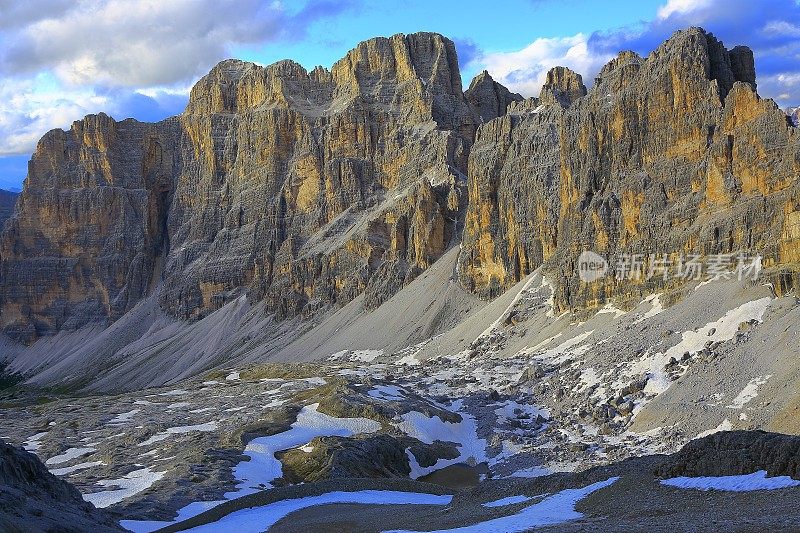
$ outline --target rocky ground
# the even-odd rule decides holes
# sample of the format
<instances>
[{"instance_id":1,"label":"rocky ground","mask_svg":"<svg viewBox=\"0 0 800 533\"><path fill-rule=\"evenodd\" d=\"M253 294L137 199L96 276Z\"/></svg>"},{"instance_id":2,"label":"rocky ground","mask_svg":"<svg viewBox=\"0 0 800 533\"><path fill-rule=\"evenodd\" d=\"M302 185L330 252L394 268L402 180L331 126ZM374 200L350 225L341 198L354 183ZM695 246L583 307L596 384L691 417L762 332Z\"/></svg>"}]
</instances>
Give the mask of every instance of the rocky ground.
<instances>
[{"instance_id":1,"label":"rocky ground","mask_svg":"<svg viewBox=\"0 0 800 533\"><path fill-rule=\"evenodd\" d=\"M728 429L756 429L780 423L792 409L786 380L793 375L796 299L774 297L767 286L723 279L689 288L681 296L651 295L626 311L610 306L587 316L553 314L550 286L536 273L513 292L481 310L483 327L475 329L474 317L425 342L388 354L379 349L341 350L313 363L256 364L214 370L169 386L111 395L33 388L21 383L4 390L0 438L38 454L51 472L75 485L88 501L107 509L134 531L148 531L197 514L225 499L234 510L240 498L265 497L281 487L334 481L349 492L362 485L353 478L382 479L377 486L427 481L457 494L455 501L481 490L502 498L520 491L528 495L559 492L539 485L567 479L562 488L578 488L619 475L623 479L579 502L585 526L606 529L614 521L634 527L634 514L612 514L600 501L618 510L638 490L642 508L682 510L687 490L659 486L657 477L748 474L764 468L772 475L797 477L794 440L764 444L744 460L736 440L690 454L666 466L625 460L657 453L672 453L691 440ZM301 511L277 530L308 527L321 530L328 510L355 529L423 527L414 514L391 513L397 520L372 522L367 504L350 503ZM461 512L425 523L434 528L488 519L526 506ZM709 507L687 506L686 523L707 524ZM791 502L795 489L786 488L787 499L753 498L754 510ZM675 518L669 513L651 511L647 524L658 530ZM748 496L715 494L705 503L740 504ZM736 458L719 470L706 468L722 457ZM753 371L742 362L756 353ZM403 491L419 492L422 485L410 484ZM462 347L448 352L442 346Z\"/></svg>"}]
</instances>

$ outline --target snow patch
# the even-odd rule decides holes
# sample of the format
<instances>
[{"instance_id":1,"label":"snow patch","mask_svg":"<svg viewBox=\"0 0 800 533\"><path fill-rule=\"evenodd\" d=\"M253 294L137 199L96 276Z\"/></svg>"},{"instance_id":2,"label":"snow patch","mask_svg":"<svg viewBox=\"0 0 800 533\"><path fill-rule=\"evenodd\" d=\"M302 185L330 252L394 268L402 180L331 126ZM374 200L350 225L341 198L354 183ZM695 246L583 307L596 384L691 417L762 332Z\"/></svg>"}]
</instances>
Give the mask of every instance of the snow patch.
<instances>
[{"instance_id":1,"label":"snow patch","mask_svg":"<svg viewBox=\"0 0 800 533\"><path fill-rule=\"evenodd\" d=\"M686 489L731 491L740 492L760 490L771 490L799 486L800 482L787 476L779 476L768 478L766 471L762 470L750 474L712 477L680 477L662 480L661 484Z\"/></svg>"},{"instance_id":2,"label":"snow patch","mask_svg":"<svg viewBox=\"0 0 800 533\"><path fill-rule=\"evenodd\" d=\"M95 451L97 449L93 447L84 447L82 448L70 448L61 454L50 458L45 461L45 465L52 465L64 463Z\"/></svg>"},{"instance_id":3,"label":"snow patch","mask_svg":"<svg viewBox=\"0 0 800 533\"><path fill-rule=\"evenodd\" d=\"M106 464L101 461L94 461L92 462L85 462L70 466L62 468L56 469L51 469L50 472L55 475L58 476L66 475L77 471L89 468L96 466L100 466Z\"/></svg>"},{"instance_id":4,"label":"snow patch","mask_svg":"<svg viewBox=\"0 0 800 533\"><path fill-rule=\"evenodd\" d=\"M617 308L611 303L608 303L595 314L597 315L610 314L614 315L613 318L615 319L625 315L627 312Z\"/></svg>"},{"instance_id":5,"label":"snow patch","mask_svg":"<svg viewBox=\"0 0 800 533\"><path fill-rule=\"evenodd\" d=\"M162 432L157 434L138 444L138 446L145 446L165 440L172 435L188 433L196 431L201 432L207 432L216 430L218 426L217 422L213 421L202 424L185 426L172 427Z\"/></svg>"},{"instance_id":6,"label":"snow patch","mask_svg":"<svg viewBox=\"0 0 800 533\"><path fill-rule=\"evenodd\" d=\"M107 423L111 424L123 424L127 422L131 421L132 417L141 411L140 409L133 409L133 410L123 413L117 415Z\"/></svg>"},{"instance_id":7,"label":"snow patch","mask_svg":"<svg viewBox=\"0 0 800 533\"><path fill-rule=\"evenodd\" d=\"M239 482L236 491L224 494L226 499L247 495L269 486L276 479L282 476L282 466L274 453L307 444L316 437L327 436L349 437L358 434L373 433L381 429L381 423L367 418L336 418L317 411L320 404L316 403L305 407L298 413L296 421L291 425L291 429L275 435L257 438L250 441L243 452L251 459L240 462L234 469L234 476Z\"/></svg>"},{"instance_id":8,"label":"snow patch","mask_svg":"<svg viewBox=\"0 0 800 533\"><path fill-rule=\"evenodd\" d=\"M633 366L630 375L640 375L645 372L648 376L648 381L645 389L645 393L660 394L669 388L671 380L664 370L665 365L673 358L680 361L684 353L695 354L704 348L707 342L725 342L731 340L736 334L741 323L752 320L761 321L772 299L768 296L760 299L748 302L734 309L730 310L718 320L707 324L699 329L684 332L680 342L663 353L658 353L644 358Z\"/></svg>"},{"instance_id":9,"label":"snow patch","mask_svg":"<svg viewBox=\"0 0 800 533\"><path fill-rule=\"evenodd\" d=\"M453 459L440 459L432 466L423 468L419 466L412 453L407 450L412 469L411 477L414 479L453 464L462 463L476 464L487 461L486 452L487 443L485 439L479 439L477 433L477 424L473 416L461 411L462 402L458 400L451 405L451 410L458 413L462 418L461 422L454 423L442 420L439 416L429 417L423 413L416 411L405 413L401 416L401 421L395 425L402 432L427 444L432 444L436 441L449 442L455 443L459 451L459 456Z\"/></svg>"},{"instance_id":10,"label":"snow patch","mask_svg":"<svg viewBox=\"0 0 800 533\"><path fill-rule=\"evenodd\" d=\"M48 432L41 432L28 437L23 446L26 451L32 452L36 452L39 448L41 444L40 440L45 436L46 436Z\"/></svg>"},{"instance_id":11,"label":"snow patch","mask_svg":"<svg viewBox=\"0 0 800 533\"><path fill-rule=\"evenodd\" d=\"M695 438L696 439L702 438L722 431L730 431L732 428L732 423L727 418L722 422L715 428L699 433Z\"/></svg>"},{"instance_id":12,"label":"snow patch","mask_svg":"<svg viewBox=\"0 0 800 533\"><path fill-rule=\"evenodd\" d=\"M83 499L95 505L95 507L102 508L108 507L147 489L164 476L167 472L154 472L149 467L133 471L121 478L112 480L105 480L99 481L99 484L105 487L116 487L111 490L101 491L87 494L83 494Z\"/></svg>"},{"instance_id":13,"label":"snow patch","mask_svg":"<svg viewBox=\"0 0 800 533\"><path fill-rule=\"evenodd\" d=\"M245 509L233 512L214 522L186 530L193 533L228 531L235 531L239 533L260 533L271 528L277 522L289 514L308 507L333 504L398 505L448 505L453 497L449 495L437 495L421 493L374 490L366 490L355 492L332 492L320 495L274 502L267 505Z\"/></svg>"},{"instance_id":14,"label":"snow patch","mask_svg":"<svg viewBox=\"0 0 800 533\"><path fill-rule=\"evenodd\" d=\"M745 405L757 397L759 387L767 382L773 375L766 375L764 376L759 376L752 379L727 407L733 409L740 409Z\"/></svg>"},{"instance_id":15,"label":"snow patch","mask_svg":"<svg viewBox=\"0 0 800 533\"><path fill-rule=\"evenodd\" d=\"M596 491L611 486L619 477L613 477L607 480L595 483L579 489L567 489L550 496L535 504L529 506L514 514L478 523L468 526L444 530L437 530L437 533L482 533L490 531L513 533L527 531L533 528L557 524L581 518L584 516L575 510L576 504L583 498ZM393 533L412 533L406 532L394 531Z\"/></svg>"},{"instance_id":16,"label":"snow patch","mask_svg":"<svg viewBox=\"0 0 800 533\"><path fill-rule=\"evenodd\" d=\"M643 302L651 305L650 309L634 320L633 325L635 325L645 321L663 312L664 308L662 303L660 299L661 294L653 294L644 299Z\"/></svg>"},{"instance_id":17,"label":"snow patch","mask_svg":"<svg viewBox=\"0 0 800 533\"><path fill-rule=\"evenodd\" d=\"M367 393L370 397L384 401L400 401L406 398L404 389L395 385L377 385Z\"/></svg>"},{"instance_id":18,"label":"snow patch","mask_svg":"<svg viewBox=\"0 0 800 533\"><path fill-rule=\"evenodd\" d=\"M506 506L521 503L528 501L533 498L527 496L521 495L516 496L511 496L503 498L488 502L482 504L483 507L487 507L489 508Z\"/></svg>"}]
</instances>

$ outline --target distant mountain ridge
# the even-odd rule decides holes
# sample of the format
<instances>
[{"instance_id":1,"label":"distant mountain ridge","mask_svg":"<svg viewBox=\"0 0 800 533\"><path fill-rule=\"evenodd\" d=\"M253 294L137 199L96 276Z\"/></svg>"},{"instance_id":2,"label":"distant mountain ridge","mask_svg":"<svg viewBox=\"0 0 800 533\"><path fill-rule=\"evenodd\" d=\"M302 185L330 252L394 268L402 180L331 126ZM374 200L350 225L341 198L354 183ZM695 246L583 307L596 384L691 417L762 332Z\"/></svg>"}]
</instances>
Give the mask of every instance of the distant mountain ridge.
<instances>
[{"instance_id":1,"label":"distant mountain ridge","mask_svg":"<svg viewBox=\"0 0 800 533\"><path fill-rule=\"evenodd\" d=\"M13 215L14 209L19 193L11 191L0 189L0 229L4 225L5 221Z\"/></svg>"},{"instance_id":2,"label":"distant mountain ridge","mask_svg":"<svg viewBox=\"0 0 800 533\"><path fill-rule=\"evenodd\" d=\"M795 127L800 127L800 106L796 106L798 107L793 107L787 108L786 113L789 116L790 120Z\"/></svg>"},{"instance_id":3,"label":"distant mountain ridge","mask_svg":"<svg viewBox=\"0 0 800 533\"><path fill-rule=\"evenodd\" d=\"M800 137L774 102L758 97L752 51L742 45L729 50L710 33L693 27L677 33L645 58L625 51L603 68L588 92L579 74L559 66L550 71L540 98L520 99L482 72L464 93L453 41L433 32L379 37L359 44L331 68L308 71L290 60L263 67L236 60L223 61L193 87L186 112L153 125L94 114L43 137L33 155L18 214L3 234L0 257L0 327L13 338L29 343L60 330L114 322L150 295L156 295L160 313L193 322L244 296L277 320L321 316L362 296L364 310L374 309L430 267L451 247L460 246L456 276L462 286L486 298L502 293L540 266L556 282L556 309L599 307L611 298L632 296L677 282L606 278L586 284L576 274L577 255L588 248L610 259L620 253L729 253L744 249L760 254L779 294L797 285L800 254Z\"/></svg>"}]
</instances>

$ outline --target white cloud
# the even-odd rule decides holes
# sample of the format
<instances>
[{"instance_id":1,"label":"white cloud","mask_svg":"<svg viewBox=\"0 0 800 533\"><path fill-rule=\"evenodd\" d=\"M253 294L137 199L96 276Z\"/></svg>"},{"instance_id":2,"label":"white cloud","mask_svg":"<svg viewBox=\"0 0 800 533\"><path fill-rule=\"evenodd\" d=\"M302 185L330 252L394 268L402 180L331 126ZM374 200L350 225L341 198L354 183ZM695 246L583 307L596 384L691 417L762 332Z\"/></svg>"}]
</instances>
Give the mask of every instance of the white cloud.
<instances>
[{"instance_id":1,"label":"white cloud","mask_svg":"<svg viewBox=\"0 0 800 533\"><path fill-rule=\"evenodd\" d=\"M713 2L710 0L669 0L666 4L662 6L658 9L657 15L659 19L666 19L674 15L685 15L708 7Z\"/></svg>"},{"instance_id":2,"label":"white cloud","mask_svg":"<svg viewBox=\"0 0 800 533\"><path fill-rule=\"evenodd\" d=\"M137 2L122 0L82 0L60 18L44 18L22 26L7 36L6 66L14 73L51 68L63 82L74 85L93 84L111 86L142 86L173 83L205 73L211 64L226 57L232 45L267 41L278 37L288 16L280 2L266 3L255 0L170 0L141 0Z\"/></svg>"},{"instance_id":3,"label":"white cloud","mask_svg":"<svg viewBox=\"0 0 800 533\"><path fill-rule=\"evenodd\" d=\"M499 82L526 96L537 95L550 68L557 65L569 67L582 75L588 86L604 64L622 50L633 50L644 55L648 54L676 31L691 26L702 26L724 42L729 48L741 44L752 47L755 57L759 93L764 97L776 99L781 106L798 105L800 101L800 85L797 81L796 63L800 58L800 2L793 0L771 0L769 9L765 9L762 3L749 0L665 0L652 20L635 25L589 35L579 34L568 37L539 38L521 50L497 53L477 53L470 66L488 70Z\"/></svg>"},{"instance_id":4,"label":"white cloud","mask_svg":"<svg viewBox=\"0 0 800 533\"><path fill-rule=\"evenodd\" d=\"M0 0L0 155L32 153L38 139L48 130L59 127L63 128L87 114L104 111L117 118L132 116L146 119L163 118L163 111L178 112L185 103L190 85L219 61L231 56L236 47L302 38L311 24L318 20L337 15L351 6L350 1L312 0L287 5L277 0L44 0Z\"/></svg>"},{"instance_id":5,"label":"white cloud","mask_svg":"<svg viewBox=\"0 0 800 533\"><path fill-rule=\"evenodd\" d=\"M792 37L800 37L800 25L794 24L787 21L779 20L774 20L767 23L762 30L763 33L775 35L782 35Z\"/></svg>"},{"instance_id":6,"label":"white cloud","mask_svg":"<svg viewBox=\"0 0 800 533\"><path fill-rule=\"evenodd\" d=\"M110 106L110 102L105 97L96 95L93 91L84 89L67 90L53 85L41 75L32 79L22 80L5 80L0 87L0 156L30 153L43 133L51 129L67 125L77 118L81 117L93 110L100 109Z\"/></svg>"},{"instance_id":7,"label":"white cloud","mask_svg":"<svg viewBox=\"0 0 800 533\"><path fill-rule=\"evenodd\" d=\"M570 37L538 38L520 51L491 53L480 55L474 61L490 72L493 77L513 91L518 92L526 96L537 95L545 81L547 72L554 66L566 66L579 73L584 77L584 84L592 77L614 55L592 53L588 45L588 37L580 33Z\"/></svg>"}]
</instances>

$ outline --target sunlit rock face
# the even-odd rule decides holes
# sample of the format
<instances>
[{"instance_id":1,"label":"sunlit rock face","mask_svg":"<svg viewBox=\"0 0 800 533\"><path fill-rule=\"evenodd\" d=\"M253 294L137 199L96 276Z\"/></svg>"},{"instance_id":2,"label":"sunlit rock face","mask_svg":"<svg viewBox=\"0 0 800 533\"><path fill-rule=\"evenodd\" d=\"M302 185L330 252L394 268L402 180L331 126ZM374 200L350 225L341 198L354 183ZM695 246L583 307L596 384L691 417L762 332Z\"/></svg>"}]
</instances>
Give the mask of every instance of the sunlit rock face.
<instances>
[{"instance_id":1,"label":"sunlit rock face","mask_svg":"<svg viewBox=\"0 0 800 533\"><path fill-rule=\"evenodd\" d=\"M676 262L681 253L719 254L744 250L764 256L764 267L772 272L778 292L796 285L800 240L800 136L773 102L757 96L752 54L745 46L728 50L712 35L698 28L679 32L644 59L631 52L622 52L602 69L587 96L578 75L562 68L552 69L540 99L513 105L508 114L481 127L470 155L468 188L470 201L467 212L459 272L462 284L488 296L501 292L541 265L558 281L556 300L558 308L595 306L612 296L640 293L671 282L661 280L616 280L613 274L590 284L579 281L576 262L582 250L592 250L608 258L627 253L665 254Z\"/></svg>"},{"instance_id":2,"label":"sunlit rock face","mask_svg":"<svg viewBox=\"0 0 800 533\"><path fill-rule=\"evenodd\" d=\"M41 140L32 160L19 211L2 239L2 329L28 341L59 329L118 318L158 286L161 307L171 315L187 319L198 318L245 293L282 317L308 313L350 300L368 289L370 305L377 305L435 261L458 238L457 223L465 206L464 184L468 154L478 120L464 96L453 42L433 33L373 39L360 44L329 70L318 68L310 72L289 60L265 67L234 60L222 62L194 86L185 113L154 125L130 120L118 122L105 115L88 116L67 131L53 130Z\"/></svg>"},{"instance_id":3,"label":"sunlit rock face","mask_svg":"<svg viewBox=\"0 0 800 533\"><path fill-rule=\"evenodd\" d=\"M556 308L595 306L616 295L639 294L667 282L605 279L585 284L578 279L575 262L584 249L611 258L620 253L662 254L717 253L746 250L761 254L779 293L796 285L800 248L800 137L783 111L757 95L752 53L746 47L727 49L709 33L695 28L679 32L646 58L624 51L602 69L588 92L580 75L560 66L550 71L539 98L523 99L481 72L464 92L453 42L430 32L363 41L329 70L319 67L309 72L290 60L264 67L236 60L223 61L193 87L185 113L153 125L94 114L43 137L34 153L15 217L10 219L0 241L0 325L3 331L26 342L56 331L116 320L148 295L155 295L163 312L180 319L197 320L243 294L278 318L307 317L363 296L364 308L375 308L433 264L450 246L462 246L456 275L461 285L487 298L500 293L541 265L556 284Z\"/></svg>"}]
</instances>

